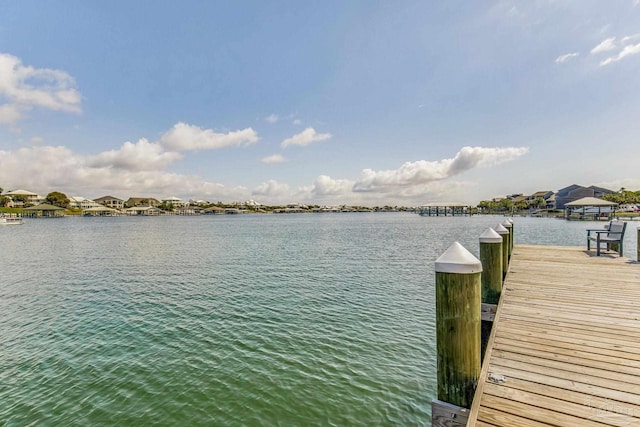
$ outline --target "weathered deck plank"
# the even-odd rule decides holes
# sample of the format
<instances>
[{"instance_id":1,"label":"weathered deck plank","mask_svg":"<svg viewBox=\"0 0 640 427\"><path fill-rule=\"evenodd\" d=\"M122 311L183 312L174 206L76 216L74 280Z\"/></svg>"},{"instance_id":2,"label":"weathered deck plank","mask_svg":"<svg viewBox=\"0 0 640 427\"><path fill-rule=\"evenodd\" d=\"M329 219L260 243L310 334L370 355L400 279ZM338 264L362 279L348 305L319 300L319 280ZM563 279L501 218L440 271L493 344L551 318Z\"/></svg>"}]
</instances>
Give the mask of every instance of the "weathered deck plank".
<instances>
[{"instance_id":1,"label":"weathered deck plank","mask_svg":"<svg viewBox=\"0 0 640 427\"><path fill-rule=\"evenodd\" d=\"M504 286L480 379L469 417L469 426L640 426L640 263L610 255L597 257L581 248L516 245Z\"/></svg>"}]
</instances>

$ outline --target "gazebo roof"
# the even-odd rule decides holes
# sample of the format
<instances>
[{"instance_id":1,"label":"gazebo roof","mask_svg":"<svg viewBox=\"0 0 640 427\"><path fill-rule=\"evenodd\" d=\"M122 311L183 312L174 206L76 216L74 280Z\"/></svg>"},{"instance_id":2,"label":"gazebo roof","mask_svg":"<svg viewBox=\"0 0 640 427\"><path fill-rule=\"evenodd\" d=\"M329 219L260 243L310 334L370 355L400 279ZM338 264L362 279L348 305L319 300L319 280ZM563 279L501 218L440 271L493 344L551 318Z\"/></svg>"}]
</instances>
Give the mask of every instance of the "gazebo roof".
<instances>
[{"instance_id":1,"label":"gazebo roof","mask_svg":"<svg viewBox=\"0 0 640 427\"><path fill-rule=\"evenodd\" d=\"M85 209L82 211L89 212L100 212L115 211L115 209L103 206L98 206L100 207L93 207Z\"/></svg>"},{"instance_id":2,"label":"gazebo roof","mask_svg":"<svg viewBox=\"0 0 640 427\"><path fill-rule=\"evenodd\" d=\"M601 199L593 197L586 197L567 203L564 206L575 207L591 206L595 207L614 206L618 203L608 201Z\"/></svg>"},{"instance_id":3,"label":"gazebo roof","mask_svg":"<svg viewBox=\"0 0 640 427\"><path fill-rule=\"evenodd\" d=\"M64 208L48 204L41 204L39 205L26 208L22 210L31 211L38 211L40 210L45 211L64 210Z\"/></svg>"}]
</instances>

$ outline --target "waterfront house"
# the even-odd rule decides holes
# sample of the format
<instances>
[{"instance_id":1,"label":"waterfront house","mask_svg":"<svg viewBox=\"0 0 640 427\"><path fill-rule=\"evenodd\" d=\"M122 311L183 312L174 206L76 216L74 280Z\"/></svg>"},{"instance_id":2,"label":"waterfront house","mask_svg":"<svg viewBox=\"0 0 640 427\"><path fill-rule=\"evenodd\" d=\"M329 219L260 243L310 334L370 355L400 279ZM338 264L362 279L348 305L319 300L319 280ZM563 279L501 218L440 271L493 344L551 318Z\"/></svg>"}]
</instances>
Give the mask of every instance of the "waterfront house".
<instances>
[{"instance_id":1,"label":"waterfront house","mask_svg":"<svg viewBox=\"0 0 640 427\"><path fill-rule=\"evenodd\" d=\"M101 205L93 200L78 196L69 197L69 207L82 209L84 210L92 208L101 207Z\"/></svg>"},{"instance_id":2,"label":"waterfront house","mask_svg":"<svg viewBox=\"0 0 640 427\"><path fill-rule=\"evenodd\" d=\"M527 196L526 200L528 201L532 201L538 198L541 198L546 201L552 196L554 195L554 191L550 191L546 190L548 191L539 191Z\"/></svg>"},{"instance_id":3,"label":"waterfront house","mask_svg":"<svg viewBox=\"0 0 640 427\"><path fill-rule=\"evenodd\" d=\"M22 207L25 203L27 204L36 205L43 202L43 198L37 194L26 190L18 189L20 190L15 190L4 193L4 195L11 198L13 207ZM27 200L24 202L16 200L16 196L19 196L19 198Z\"/></svg>"},{"instance_id":4,"label":"waterfront house","mask_svg":"<svg viewBox=\"0 0 640 427\"><path fill-rule=\"evenodd\" d=\"M516 195L508 197L512 202L515 205L519 203L523 202L527 200L527 196L520 194L521 195Z\"/></svg>"},{"instance_id":5,"label":"waterfront house","mask_svg":"<svg viewBox=\"0 0 640 427\"><path fill-rule=\"evenodd\" d=\"M120 210L124 209L124 204L125 204L124 200L111 196L104 196L93 200L96 202L104 206L106 206L115 209Z\"/></svg>"},{"instance_id":6,"label":"waterfront house","mask_svg":"<svg viewBox=\"0 0 640 427\"><path fill-rule=\"evenodd\" d=\"M154 198L134 197L130 197L125 203L125 207L129 208L136 207L157 207L161 204L158 200Z\"/></svg>"},{"instance_id":7,"label":"waterfront house","mask_svg":"<svg viewBox=\"0 0 640 427\"><path fill-rule=\"evenodd\" d=\"M187 207L189 206L189 202L182 201L182 199L175 197L168 197L170 198L162 199L162 203L170 207L177 208L183 207Z\"/></svg>"},{"instance_id":8,"label":"waterfront house","mask_svg":"<svg viewBox=\"0 0 640 427\"><path fill-rule=\"evenodd\" d=\"M554 193L546 199L546 209L555 209L556 203L556 194Z\"/></svg>"},{"instance_id":9,"label":"waterfront house","mask_svg":"<svg viewBox=\"0 0 640 427\"><path fill-rule=\"evenodd\" d=\"M555 197L555 209L564 209L566 204L580 199L586 197L602 198L604 195L612 193L614 191L603 188L594 186L586 187L574 184L557 191Z\"/></svg>"}]
</instances>

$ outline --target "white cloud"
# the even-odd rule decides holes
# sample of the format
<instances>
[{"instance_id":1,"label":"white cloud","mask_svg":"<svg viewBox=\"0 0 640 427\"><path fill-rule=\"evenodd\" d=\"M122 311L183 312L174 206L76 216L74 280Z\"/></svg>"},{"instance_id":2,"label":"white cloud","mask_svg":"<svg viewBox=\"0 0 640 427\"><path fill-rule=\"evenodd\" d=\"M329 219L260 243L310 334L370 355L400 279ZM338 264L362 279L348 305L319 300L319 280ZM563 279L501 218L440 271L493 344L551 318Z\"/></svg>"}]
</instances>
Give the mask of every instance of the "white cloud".
<instances>
[{"instance_id":1,"label":"white cloud","mask_svg":"<svg viewBox=\"0 0 640 427\"><path fill-rule=\"evenodd\" d=\"M326 196L330 195L333 196L345 195L351 192L354 182L346 179L332 179L330 176L322 175L317 177L312 186L310 191L313 196Z\"/></svg>"},{"instance_id":2,"label":"white cloud","mask_svg":"<svg viewBox=\"0 0 640 427\"><path fill-rule=\"evenodd\" d=\"M270 180L262 183L251 191L242 186L232 187L207 181L201 177L172 173L165 169L172 163L182 157L181 153L165 150L160 144L142 139L135 143L125 142L120 148L89 156L78 154L65 147L37 146L10 151L0 151L0 180L6 188L24 188L44 194L55 190L91 198L109 194L119 197L141 196L164 197L168 195L211 200L243 200L258 196L267 203L282 204L294 201L331 204L412 203L431 199L456 196L468 190L469 185L446 179L477 167L496 165L524 155L528 148L502 148L464 147L450 160L407 162L397 170L383 171L364 170L359 180L338 179L325 175L318 176L311 184L292 191L287 183Z\"/></svg>"},{"instance_id":3,"label":"white cloud","mask_svg":"<svg viewBox=\"0 0 640 427\"><path fill-rule=\"evenodd\" d=\"M229 187L216 183L208 182L197 176L182 175L159 170L138 170L120 169L94 163L97 156L88 157L77 154L65 147L38 147L22 148L16 151L0 151L0 181L8 188L27 188L44 195L53 190L93 198L109 194L121 197L139 196L162 197L178 193L185 198L191 197L204 198L211 200L240 200L248 198L251 193L243 186Z\"/></svg>"},{"instance_id":4,"label":"white cloud","mask_svg":"<svg viewBox=\"0 0 640 427\"><path fill-rule=\"evenodd\" d=\"M279 116L275 114L271 114L265 118L265 122L266 121L271 124L276 123L279 121Z\"/></svg>"},{"instance_id":5,"label":"white cloud","mask_svg":"<svg viewBox=\"0 0 640 427\"><path fill-rule=\"evenodd\" d=\"M310 127L297 134L293 136L282 141L281 146L283 148L294 145L299 146L306 146L314 142L318 142L326 140L331 138L333 136L329 133L319 134L312 128Z\"/></svg>"},{"instance_id":6,"label":"white cloud","mask_svg":"<svg viewBox=\"0 0 640 427\"><path fill-rule=\"evenodd\" d=\"M126 142L117 150L110 150L88 158L88 166L99 168L106 167L133 171L138 170L152 170L163 169L170 164L178 159L182 158L182 154L175 152L165 151L163 147L156 143L152 143L144 138L135 143Z\"/></svg>"},{"instance_id":7,"label":"white cloud","mask_svg":"<svg viewBox=\"0 0 640 427\"><path fill-rule=\"evenodd\" d=\"M568 53L560 56L555 59L555 62L558 63L563 63L569 60L578 56L579 56L579 53L575 52L573 53Z\"/></svg>"},{"instance_id":8,"label":"white cloud","mask_svg":"<svg viewBox=\"0 0 640 427\"><path fill-rule=\"evenodd\" d=\"M302 123L303 122L299 119L294 119L292 123L292 124L297 125L301 125Z\"/></svg>"},{"instance_id":9,"label":"white cloud","mask_svg":"<svg viewBox=\"0 0 640 427\"><path fill-rule=\"evenodd\" d=\"M617 49L615 42L616 37L611 37L604 40L596 46L589 52L592 54L596 54L613 50Z\"/></svg>"},{"instance_id":10,"label":"white cloud","mask_svg":"<svg viewBox=\"0 0 640 427\"><path fill-rule=\"evenodd\" d=\"M0 95L7 103L0 107L0 123L7 124L14 124L23 117L23 112L38 107L56 111L75 113L81 113L81 96L76 87L75 80L65 71L44 68L40 69L29 66L24 66L18 57L8 54L0 54Z\"/></svg>"},{"instance_id":11,"label":"white cloud","mask_svg":"<svg viewBox=\"0 0 640 427\"><path fill-rule=\"evenodd\" d=\"M449 178L477 167L486 167L495 165L515 159L527 153L529 148L523 147L489 148L481 147L463 147L454 158L435 161L421 161L404 163L400 168L395 170L377 171L366 169L362 171L360 179L355 183L353 190L357 192L381 192L385 193L402 192L408 195L416 193L412 190L418 189L423 185Z\"/></svg>"},{"instance_id":12,"label":"white cloud","mask_svg":"<svg viewBox=\"0 0 640 427\"><path fill-rule=\"evenodd\" d=\"M20 108L17 105L5 104L0 106L0 124L5 124L9 125L17 122L21 119L23 115Z\"/></svg>"},{"instance_id":13,"label":"white cloud","mask_svg":"<svg viewBox=\"0 0 640 427\"><path fill-rule=\"evenodd\" d=\"M261 159L261 162L269 164L276 163L282 163L287 161L282 155L276 154L274 155L268 156Z\"/></svg>"},{"instance_id":14,"label":"white cloud","mask_svg":"<svg viewBox=\"0 0 640 427\"><path fill-rule=\"evenodd\" d=\"M217 133L210 129L203 129L197 126L179 122L171 129L161 136L159 143L165 148L177 151L190 150L215 149L232 146L239 146L252 144L258 142L258 134L251 128L230 132L225 134L221 133Z\"/></svg>"},{"instance_id":15,"label":"white cloud","mask_svg":"<svg viewBox=\"0 0 640 427\"><path fill-rule=\"evenodd\" d=\"M616 55L608 58L600 62L600 65L603 66L616 62L626 57L638 54L640 53L640 43L626 46Z\"/></svg>"},{"instance_id":16,"label":"white cloud","mask_svg":"<svg viewBox=\"0 0 640 427\"><path fill-rule=\"evenodd\" d=\"M274 180L270 180L260 184L252 191L252 195L258 196L269 197L279 199L277 198L288 197L290 190L288 185L284 183L279 183Z\"/></svg>"},{"instance_id":17,"label":"white cloud","mask_svg":"<svg viewBox=\"0 0 640 427\"><path fill-rule=\"evenodd\" d=\"M626 36L621 39L621 43L624 44L634 40L640 39L640 33L638 33L630 36ZM637 1L640 2L640 0Z\"/></svg>"},{"instance_id":18,"label":"white cloud","mask_svg":"<svg viewBox=\"0 0 640 427\"><path fill-rule=\"evenodd\" d=\"M640 53L640 43L632 43L640 38L640 33L622 37L619 43L616 43L616 37L611 37L604 40L591 50L591 54L597 54L607 52L617 51L618 52L600 61L600 66L605 66L621 60L626 57Z\"/></svg>"}]
</instances>

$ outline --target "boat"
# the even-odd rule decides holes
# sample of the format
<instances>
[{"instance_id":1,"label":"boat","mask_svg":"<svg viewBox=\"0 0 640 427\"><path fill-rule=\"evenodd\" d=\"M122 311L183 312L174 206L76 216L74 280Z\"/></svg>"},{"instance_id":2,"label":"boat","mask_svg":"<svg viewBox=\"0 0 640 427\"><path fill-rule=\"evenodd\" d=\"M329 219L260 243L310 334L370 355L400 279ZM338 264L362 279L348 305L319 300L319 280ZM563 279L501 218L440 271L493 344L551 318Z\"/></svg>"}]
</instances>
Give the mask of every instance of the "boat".
<instances>
[{"instance_id":1,"label":"boat","mask_svg":"<svg viewBox=\"0 0 640 427\"><path fill-rule=\"evenodd\" d=\"M4 215L0 215L0 225L20 225L24 223L22 217L15 214L2 214Z\"/></svg>"}]
</instances>

